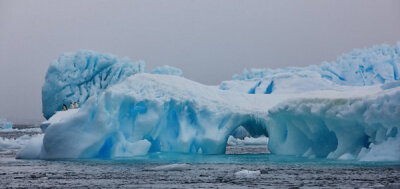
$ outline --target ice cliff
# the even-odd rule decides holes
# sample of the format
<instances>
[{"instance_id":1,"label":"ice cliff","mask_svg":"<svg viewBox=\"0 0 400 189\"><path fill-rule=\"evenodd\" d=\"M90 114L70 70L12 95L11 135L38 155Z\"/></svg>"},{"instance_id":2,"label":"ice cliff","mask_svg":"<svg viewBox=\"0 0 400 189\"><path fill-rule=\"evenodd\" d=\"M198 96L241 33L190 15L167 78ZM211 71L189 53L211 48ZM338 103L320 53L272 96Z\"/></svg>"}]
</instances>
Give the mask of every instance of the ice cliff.
<instances>
[{"instance_id":1,"label":"ice cliff","mask_svg":"<svg viewBox=\"0 0 400 189\"><path fill-rule=\"evenodd\" d=\"M252 137L264 135L269 137L268 148L271 152L277 154L340 159L353 159L369 161L400 161L400 82L398 77L399 57L399 45L393 46L375 46L371 49L357 50L338 58L337 62L302 68L290 68L286 69L253 71L242 76L236 76L236 80L223 82L220 86L207 86L178 76L140 73L140 69L130 76L120 80L119 74L109 76L117 77L118 82L113 83L109 82L107 87L96 88L96 94L87 98L79 110L72 110L57 113L44 124L45 135L36 148L30 147L31 153L25 153L17 157L24 158L37 154L36 158L47 159L70 158L112 158L129 157L156 152L172 152L217 154L224 153L229 136L236 133L238 128L243 126ZM59 82L64 84L58 86L70 86L68 78L71 73L67 68L63 77L46 80L46 82ZM79 88L71 87L72 94L78 94ZM104 78L98 74L92 74L94 80ZM59 73L66 66L60 65ZM47 75L52 72L52 64ZM139 64L135 64L135 68L140 68Z\"/></svg>"}]
</instances>

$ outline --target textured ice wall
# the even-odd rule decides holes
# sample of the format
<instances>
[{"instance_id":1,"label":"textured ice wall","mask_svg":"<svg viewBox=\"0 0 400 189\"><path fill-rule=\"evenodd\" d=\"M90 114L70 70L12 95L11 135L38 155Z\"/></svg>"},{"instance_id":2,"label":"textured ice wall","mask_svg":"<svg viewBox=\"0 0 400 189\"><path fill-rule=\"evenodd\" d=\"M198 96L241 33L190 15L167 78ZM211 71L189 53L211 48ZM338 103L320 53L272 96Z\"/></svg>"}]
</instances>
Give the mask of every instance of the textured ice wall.
<instances>
[{"instance_id":1,"label":"textured ice wall","mask_svg":"<svg viewBox=\"0 0 400 189\"><path fill-rule=\"evenodd\" d=\"M99 94L102 91L112 85L119 82L132 75L137 73L144 72L144 63L140 62L136 62L134 63L125 58L120 58L110 54L103 54L91 51L81 50L75 53L66 53L60 56L56 61L52 62L48 69L43 87L42 88L42 96L43 114L46 119L50 118L55 112L62 109L62 105L65 104L69 107L70 102L77 102L83 105L90 96Z\"/></svg>"},{"instance_id":2,"label":"textured ice wall","mask_svg":"<svg viewBox=\"0 0 400 189\"><path fill-rule=\"evenodd\" d=\"M43 140L43 146L40 157L45 159L68 158L109 158L128 157L155 152L173 152L219 154L224 152L228 138L240 125L248 130L250 135L256 137L262 135L269 136L268 147L272 153L277 154L343 159L378 160L400 160L400 155L397 151L400 125L400 86L382 90L381 86L365 87L351 87L346 91L323 91L310 93L286 95L255 95L235 93L200 84L181 77L145 74L136 74L123 82L113 86L97 97L93 97L78 111L49 125ZM380 152L390 155L376 158L376 152L381 146L386 147Z\"/></svg>"},{"instance_id":3,"label":"textured ice wall","mask_svg":"<svg viewBox=\"0 0 400 189\"><path fill-rule=\"evenodd\" d=\"M335 85L354 86L362 86L380 84L393 81L400 80L400 42L395 46L385 45L375 46L371 48L363 49L356 49L351 52L338 57L335 62L324 62L319 65L315 65L304 67L297 67L278 69L258 69L244 70L242 75L235 75L233 81L226 81L221 83L220 88L224 90L231 90L253 94L256 93L266 94L277 93L286 93L301 92L313 90L328 89Z\"/></svg>"}]
</instances>

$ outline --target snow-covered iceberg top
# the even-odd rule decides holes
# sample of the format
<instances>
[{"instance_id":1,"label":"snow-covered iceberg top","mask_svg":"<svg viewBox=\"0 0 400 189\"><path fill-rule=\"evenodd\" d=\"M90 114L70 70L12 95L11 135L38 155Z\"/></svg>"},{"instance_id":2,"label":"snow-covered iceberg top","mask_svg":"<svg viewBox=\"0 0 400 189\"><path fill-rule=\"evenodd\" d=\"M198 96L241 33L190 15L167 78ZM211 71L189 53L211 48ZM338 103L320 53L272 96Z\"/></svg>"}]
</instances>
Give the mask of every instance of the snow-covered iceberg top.
<instances>
[{"instance_id":1,"label":"snow-covered iceberg top","mask_svg":"<svg viewBox=\"0 0 400 189\"><path fill-rule=\"evenodd\" d=\"M94 74L93 80L85 80L102 90L96 90L96 95L90 95L79 109L58 112L41 126L45 132L43 139L32 143L28 150L23 150L19 158L39 158L46 159L69 158L110 158L129 157L157 152L171 152L217 154L224 153L230 135L238 135L236 128L244 127L251 137L268 136L268 148L271 153L277 154L340 159L355 159L369 161L400 161L400 137L398 133L400 128L400 86L396 70L398 65L398 47L382 46L358 52L359 56L371 53L370 60L375 60L371 69L365 64L368 73L363 73L363 84L356 84L357 77L353 77L360 67L359 58L340 58L349 62L342 65L338 63L328 64L332 74L336 73L339 80L331 79L319 72L325 65L302 68L299 72L291 69L256 78L249 78L225 82L218 87L204 85L175 75L146 74L137 72L123 79L117 74L111 74L110 77L117 77L118 82L100 86L97 78L104 80L103 74ZM384 82L375 82L378 74L384 78ZM65 86L69 86L68 79L60 81ZM79 94L79 88L71 88L74 94ZM50 90L48 94L55 94L59 92ZM84 74L86 69L77 69ZM59 78L55 77L53 82L57 83ZM383 48L379 54L377 48ZM73 97L65 94L65 98ZM68 70L64 73L73 73Z\"/></svg>"}]
</instances>

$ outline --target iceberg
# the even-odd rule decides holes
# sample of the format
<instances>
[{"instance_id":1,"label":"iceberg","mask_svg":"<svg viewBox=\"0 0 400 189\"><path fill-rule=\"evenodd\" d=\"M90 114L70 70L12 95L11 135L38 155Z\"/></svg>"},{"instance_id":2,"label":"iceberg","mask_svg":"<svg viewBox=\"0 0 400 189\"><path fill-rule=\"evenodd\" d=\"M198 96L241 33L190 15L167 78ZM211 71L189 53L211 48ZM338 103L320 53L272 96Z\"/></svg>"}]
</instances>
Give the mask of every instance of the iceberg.
<instances>
[{"instance_id":1,"label":"iceberg","mask_svg":"<svg viewBox=\"0 0 400 189\"><path fill-rule=\"evenodd\" d=\"M301 68L290 68L277 71L264 71L254 72L236 80L224 82L219 86L208 86L174 75L140 73L139 71L116 82L88 97L78 110L58 111L41 126L45 133L43 140L36 140L34 155L28 153L22 154L18 158L58 159L63 158L102 158L109 159L142 155L150 153L165 152L216 154L224 153L230 135L241 135L256 138L262 136L268 137L268 150L274 154L302 156L312 158L353 159L364 161L400 161L399 147L400 107L400 83L396 70L399 65L399 45L391 47L385 45L369 49L356 51L338 58L339 62ZM367 62L362 64L369 71L360 77L360 61ZM240 127L244 128L247 132L237 133ZM335 72L326 71L326 67L330 68ZM378 75L385 79L379 81ZM366 56L370 59L357 58ZM331 78L322 75L327 73Z\"/></svg>"}]
</instances>

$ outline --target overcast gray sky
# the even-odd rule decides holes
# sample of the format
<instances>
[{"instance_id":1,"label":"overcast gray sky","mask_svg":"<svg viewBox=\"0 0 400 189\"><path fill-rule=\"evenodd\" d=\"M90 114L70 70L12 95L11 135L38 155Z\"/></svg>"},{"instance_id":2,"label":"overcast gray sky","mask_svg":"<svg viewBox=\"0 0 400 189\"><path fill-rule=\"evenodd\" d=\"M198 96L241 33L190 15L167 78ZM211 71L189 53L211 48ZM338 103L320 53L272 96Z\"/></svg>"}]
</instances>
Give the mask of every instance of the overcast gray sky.
<instances>
[{"instance_id":1,"label":"overcast gray sky","mask_svg":"<svg viewBox=\"0 0 400 189\"><path fill-rule=\"evenodd\" d=\"M41 115L41 88L48 65L62 53L85 49L90 49L100 52L108 52L122 56L128 56L132 60L144 60L147 64L147 70L166 64L181 68L185 77L206 84L217 84L221 81L230 79L233 74L239 73L245 68L271 68L317 64L325 60L332 61L338 55L356 48L361 48L383 43L394 44L400 40L400 1L396 0L377 1L373 0L358 0L354 1L342 0L322 1L318 0L296 1L278 0L280 1L236 0L225 1L215 0L126 1L86 0L82 1L72 0L38 0L26 1L0 0L0 117L5 117L15 122L36 121L43 119Z\"/></svg>"}]
</instances>

